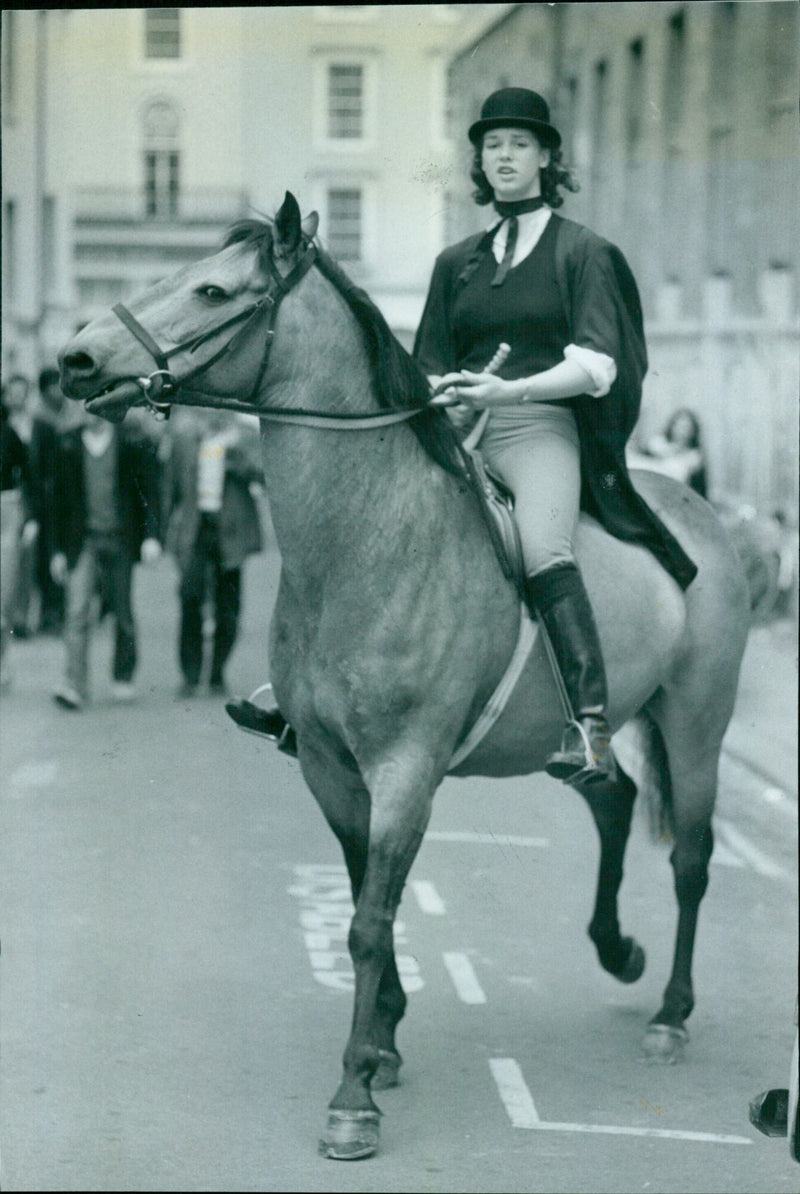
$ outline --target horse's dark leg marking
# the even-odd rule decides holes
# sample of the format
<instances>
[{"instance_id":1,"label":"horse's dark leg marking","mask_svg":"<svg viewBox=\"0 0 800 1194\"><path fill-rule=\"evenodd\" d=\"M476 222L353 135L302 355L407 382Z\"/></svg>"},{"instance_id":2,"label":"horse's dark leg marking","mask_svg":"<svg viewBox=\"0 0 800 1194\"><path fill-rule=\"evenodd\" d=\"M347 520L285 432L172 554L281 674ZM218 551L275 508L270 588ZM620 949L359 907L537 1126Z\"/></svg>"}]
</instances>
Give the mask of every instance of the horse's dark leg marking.
<instances>
[{"instance_id":1,"label":"horse's dark leg marking","mask_svg":"<svg viewBox=\"0 0 800 1194\"><path fill-rule=\"evenodd\" d=\"M624 771L617 760L618 782L614 785L585 785L578 789L589 805L598 830L600 841L600 860L594 912L587 932L596 947L601 966L622 982L631 983L640 978L645 966L645 950L632 938L622 936L619 928L617 898L623 875L624 856L630 829L633 806L637 789L633 781Z\"/></svg>"},{"instance_id":2,"label":"horse's dark leg marking","mask_svg":"<svg viewBox=\"0 0 800 1194\"><path fill-rule=\"evenodd\" d=\"M395 1033L397 1026L405 1014L407 999L398 975L393 944L391 955L381 976L376 1003L376 1012L374 1029L380 1060L371 1084L373 1090L387 1089L399 1085L399 1070L402 1063L402 1058L395 1044ZM367 863L368 823L365 831L358 835L337 833L342 846L353 892L354 905L358 903Z\"/></svg>"},{"instance_id":3,"label":"horse's dark leg marking","mask_svg":"<svg viewBox=\"0 0 800 1194\"><path fill-rule=\"evenodd\" d=\"M683 1023L695 1006L691 970L699 907L708 885L708 865L713 847L713 830L705 821L688 821L676 828L675 845L670 856L679 911L673 966L670 979L664 993L662 1007L651 1021L651 1025L664 1025L670 1028L683 1029Z\"/></svg>"},{"instance_id":4,"label":"horse's dark leg marking","mask_svg":"<svg viewBox=\"0 0 800 1194\"><path fill-rule=\"evenodd\" d=\"M725 701L712 718L698 721L695 711L701 704L684 692L663 693L651 705L654 718L661 731L668 760L672 791L671 798L674 827L674 846L670 856L678 909L678 920L671 975L664 992L662 1006L650 1022L643 1043L644 1055L649 1060L670 1064L677 1060L688 1036L684 1023L694 1008L692 963L699 908L708 884L710 859L713 847L712 817L716 796L720 745L731 711Z\"/></svg>"}]
</instances>

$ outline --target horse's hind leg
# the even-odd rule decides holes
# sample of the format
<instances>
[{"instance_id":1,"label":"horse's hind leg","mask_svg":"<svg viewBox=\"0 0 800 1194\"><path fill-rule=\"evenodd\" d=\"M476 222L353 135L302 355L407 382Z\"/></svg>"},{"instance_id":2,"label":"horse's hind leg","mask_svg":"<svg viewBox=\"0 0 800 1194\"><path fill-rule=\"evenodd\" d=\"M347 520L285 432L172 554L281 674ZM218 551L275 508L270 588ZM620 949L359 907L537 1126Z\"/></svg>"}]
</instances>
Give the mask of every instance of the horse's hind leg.
<instances>
[{"instance_id":1,"label":"horse's hind leg","mask_svg":"<svg viewBox=\"0 0 800 1194\"><path fill-rule=\"evenodd\" d=\"M710 859L713 847L712 817L717 793L717 774L721 742L729 714L703 719L691 703L662 692L651 704L650 709L662 733L668 759L674 839L674 845L670 857L678 906L678 922L671 975L664 992L662 1006L650 1022L642 1044L646 1060L670 1064L677 1060L688 1038L685 1022L694 1007L692 972L693 953L700 905L708 885Z\"/></svg>"},{"instance_id":2,"label":"horse's hind leg","mask_svg":"<svg viewBox=\"0 0 800 1194\"><path fill-rule=\"evenodd\" d=\"M601 966L621 982L632 983L640 978L645 968L645 952L633 938L621 936L618 918L617 898L623 875L624 854L629 834L636 787L617 761L618 782L613 786L588 784L578 789L589 805L600 836L600 860L594 912L587 932L596 947Z\"/></svg>"}]
</instances>

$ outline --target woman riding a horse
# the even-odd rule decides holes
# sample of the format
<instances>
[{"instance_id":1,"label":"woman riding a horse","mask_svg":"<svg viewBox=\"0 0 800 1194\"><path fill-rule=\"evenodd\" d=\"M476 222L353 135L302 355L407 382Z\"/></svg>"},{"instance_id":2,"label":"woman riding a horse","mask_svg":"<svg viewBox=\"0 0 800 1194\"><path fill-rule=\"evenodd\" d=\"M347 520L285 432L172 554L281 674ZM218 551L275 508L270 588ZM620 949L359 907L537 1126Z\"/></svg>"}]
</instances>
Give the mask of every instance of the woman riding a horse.
<instances>
[{"instance_id":1,"label":"woman riding a horse","mask_svg":"<svg viewBox=\"0 0 800 1194\"><path fill-rule=\"evenodd\" d=\"M532 616L542 622L552 643L571 712L560 749L547 761L546 772L572 784L616 777L608 724L606 674L597 626L572 545L581 506L616 537L646 545L685 590L697 569L668 530L633 487L625 463L625 445L637 421L647 361L639 296L632 272L619 249L582 226L553 213L564 202L558 187L578 190L561 161L560 135L551 123L546 100L531 90L513 87L490 94L468 134L474 148L472 173L477 204L492 204L500 218L485 231L447 248L437 259L413 353L442 397L433 400L491 412L480 445L487 465L513 493L526 573L525 597ZM280 737L293 753L291 731L277 709L263 711L238 700L227 707L238 724ZM511 347L506 359L491 375L484 369L500 342Z\"/></svg>"}]
</instances>

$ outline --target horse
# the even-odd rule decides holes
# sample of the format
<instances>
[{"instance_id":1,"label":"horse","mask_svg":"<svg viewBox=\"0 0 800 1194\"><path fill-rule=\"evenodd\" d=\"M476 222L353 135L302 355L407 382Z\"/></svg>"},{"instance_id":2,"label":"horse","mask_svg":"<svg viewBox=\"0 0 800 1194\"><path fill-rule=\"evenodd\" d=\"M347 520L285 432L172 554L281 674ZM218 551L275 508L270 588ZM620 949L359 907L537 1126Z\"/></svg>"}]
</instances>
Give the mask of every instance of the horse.
<instances>
[{"instance_id":1,"label":"horse","mask_svg":"<svg viewBox=\"0 0 800 1194\"><path fill-rule=\"evenodd\" d=\"M478 496L466 477L451 420L432 405L429 381L391 332L377 307L318 243L316 213L304 218L289 191L274 218L245 219L230 230L220 251L181 270L85 326L59 354L63 392L113 421L145 404L162 417L179 403L248 412L259 416L267 494L281 560L279 589L270 625L270 672L278 704L295 729L301 773L343 850L355 907L347 939L355 976L353 1015L340 1082L331 1100L319 1149L326 1158L349 1160L373 1155L379 1144L379 1113L372 1091L398 1084L401 1059L394 1037L407 1003L394 958L393 924L407 877L428 825L435 792L446 775L501 777L537 773L560 740L562 721L557 684L541 639L535 642L501 716L472 751L453 766L454 755L499 684L518 640L521 599L499 564ZM581 516L575 547L595 612L608 670L611 731L639 725L640 788L653 794L671 826L674 885L678 911L673 963L661 1006L648 1023L642 1043L646 1059L672 1064L688 1040L685 1022L693 1008L692 958L699 907L707 885L720 746L731 715L748 627L747 587L735 551L711 507L686 487L663 476L639 472L634 484L699 566L698 575L685 594L646 549L614 539L586 514ZM589 932L602 966L622 982L634 982L645 969L644 949L619 929L617 898L637 785L620 765L617 783L584 789L600 838L599 874Z\"/></svg>"}]
</instances>

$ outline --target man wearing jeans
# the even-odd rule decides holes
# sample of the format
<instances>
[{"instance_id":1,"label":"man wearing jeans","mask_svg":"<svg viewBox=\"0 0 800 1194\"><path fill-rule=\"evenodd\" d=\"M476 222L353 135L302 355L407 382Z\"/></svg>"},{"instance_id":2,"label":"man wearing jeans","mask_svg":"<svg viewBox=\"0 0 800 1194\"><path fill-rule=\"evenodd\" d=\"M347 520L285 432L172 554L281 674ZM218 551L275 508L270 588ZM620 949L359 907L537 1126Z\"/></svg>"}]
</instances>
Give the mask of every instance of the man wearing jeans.
<instances>
[{"instance_id":1,"label":"man wearing jeans","mask_svg":"<svg viewBox=\"0 0 800 1194\"><path fill-rule=\"evenodd\" d=\"M59 446L54 515L57 552L53 560L54 577L66 580L66 614L64 637L66 652L66 681L52 694L61 707L78 711L88 699L89 643L93 600L99 584L107 607L113 614L116 622L111 694L119 701L134 697L133 678L137 661L136 632L132 604L132 568L139 559L149 563L160 556L160 495L156 446L134 427L118 427L87 413L83 426L63 434Z\"/></svg>"}]
</instances>

